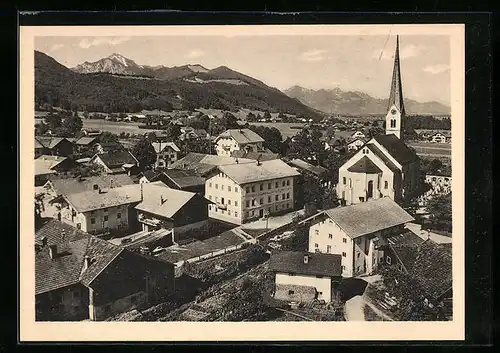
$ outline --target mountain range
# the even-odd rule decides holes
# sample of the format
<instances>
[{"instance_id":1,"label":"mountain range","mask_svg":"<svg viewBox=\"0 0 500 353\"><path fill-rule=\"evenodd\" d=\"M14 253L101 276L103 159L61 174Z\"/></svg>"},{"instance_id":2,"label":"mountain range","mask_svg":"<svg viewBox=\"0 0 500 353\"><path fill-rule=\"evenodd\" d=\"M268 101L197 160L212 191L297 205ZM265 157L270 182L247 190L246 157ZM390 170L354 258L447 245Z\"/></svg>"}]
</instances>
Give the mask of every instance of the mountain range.
<instances>
[{"instance_id":1,"label":"mountain range","mask_svg":"<svg viewBox=\"0 0 500 353\"><path fill-rule=\"evenodd\" d=\"M329 114L352 115L358 115L371 114L375 115L387 113L388 99L374 98L367 94L362 92L344 91L338 88L332 89L324 89L316 90L305 88L298 86L294 86L284 91L285 94L313 108ZM419 102L409 99L405 99L405 108L408 115L426 115L430 114L437 115L446 115L450 114L450 107L435 101L429 102Z\"/></svg>"}]
</instances>

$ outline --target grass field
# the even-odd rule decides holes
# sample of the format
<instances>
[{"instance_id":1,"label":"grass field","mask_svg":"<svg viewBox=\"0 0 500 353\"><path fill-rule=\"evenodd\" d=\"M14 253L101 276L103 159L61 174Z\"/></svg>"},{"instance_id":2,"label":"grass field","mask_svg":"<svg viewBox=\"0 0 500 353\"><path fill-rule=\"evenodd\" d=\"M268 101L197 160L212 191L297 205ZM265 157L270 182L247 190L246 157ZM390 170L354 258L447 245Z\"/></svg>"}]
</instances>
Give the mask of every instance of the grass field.
<instances>
[{"instance_id":1,"label":"grass field","mask_svg":"<svg viewBox=\"0 0 500 353\"><path fill-rule=\"evenodd\" d=\"M414 148L417 154L424 156L432 156L451 157L451 144L444 144L428 142L410 142L409 145Z\"/></svg>"}]
</instances>

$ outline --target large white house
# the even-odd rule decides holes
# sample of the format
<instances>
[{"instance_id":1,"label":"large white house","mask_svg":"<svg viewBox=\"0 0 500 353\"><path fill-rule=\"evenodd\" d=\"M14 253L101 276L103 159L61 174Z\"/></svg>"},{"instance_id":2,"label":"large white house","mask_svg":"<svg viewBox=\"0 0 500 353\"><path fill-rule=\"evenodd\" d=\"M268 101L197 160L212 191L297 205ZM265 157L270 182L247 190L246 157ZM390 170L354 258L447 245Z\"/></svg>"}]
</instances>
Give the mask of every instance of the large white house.
<instances>
[{"instance_id":1,"label":"large white house","mask_svg":"<svg viewBox=\"0 0 500 353\"><path fill-rule=\"evenodd\" d=\"M301 174L280 159L267 161L219 166L208 173L205 185L205 197L214 204L209 205L209 217L236 224L242 224L249 220L260 218L267 214L283 213L294 209L294 178Z\"/></svg>"},{"instance_id":2,"label":"large white house","mask_svg":"<svg viewBox=\"0 0 500 353\"><path fill-rule=\"evenodd\" d=\"M180 151L179 147L173 142L152 142L152 146L155 150L156 156L155 168L169 168L171 164L178 160L178 154Z\"/></svg>"},{"instance_id":3,"label":"large white house","mask_svg":"<svg viewBox=\"0 0 500 353\"><path fill-rule=\"evenodd\" d=\"M405 113L399 64L399 39L396 49L394 68L386 122L386 134L377 136L371 139L353 156L339 168L339 182L337 186L337 194L343 203L348 205L388 196L397 202L413 196L419 185L419 159L415 152L401 140L402 127Z\"/></svg>"},{"instance_id":4,"label":"large white house","mask_svg":"<svg viewBox=\"0 0 500 353\"><path fill-rule=\"evenodd\" d=\"M222 133L215 139L216 149L217 155L224 156L231 156L232 151L243 150L250 152L256 152L263 151L263 145L264 139L256 133L249 129L228 129Z\"/></svg>"},{"instance_id":5,"label":"large white house","mask_svg":"<svg viewBox=\"0 0 500 353\"><path fill-rule=\"evenodd\" d=\"M309 234L309 252L316 252L330 254L338 254L342 256L342 277L352 277L364 274L373 274L377 269L379 264L383 259L383 251L379 251L378 247L385 244L387 237L407 232L405 224L415 219L390 198L386 197L376 200L372 200L354 205L334 208L320 212L302 221L301 224L310 225Z\"/></svg>"}]
</instances>

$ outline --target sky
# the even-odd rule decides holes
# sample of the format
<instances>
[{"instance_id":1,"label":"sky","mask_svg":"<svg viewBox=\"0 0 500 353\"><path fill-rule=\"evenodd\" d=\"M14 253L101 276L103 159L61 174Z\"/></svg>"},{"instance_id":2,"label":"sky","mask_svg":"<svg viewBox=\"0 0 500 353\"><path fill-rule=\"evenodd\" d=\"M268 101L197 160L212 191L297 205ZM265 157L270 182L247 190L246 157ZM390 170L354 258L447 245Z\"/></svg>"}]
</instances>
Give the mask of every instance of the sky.
<instances>
[{"instance_id":1,"label":"sky","mask_svg":"<svg viewBox=\"0 0 500 353\"><path fill-rule=\"evenodd\" d=\"M145 37L133 36L107 37L35 37L35 49L45 53L67 67L73 67L86 61L93 62L117 52L141 65L179 66L187 64L200 64L209 69L223 65L260 80L273 87L283 90L295 85L313 89L326 89L339 88L345 91L360 91L378 98L387 98L389 94L396 40L396 36L324 35L313 36L285 35L263 36L163 36ZM404 96L421 102L434 101L450 105L450 38L445 35L400 35L400 57Z\"/></svg>"}]
</instances>

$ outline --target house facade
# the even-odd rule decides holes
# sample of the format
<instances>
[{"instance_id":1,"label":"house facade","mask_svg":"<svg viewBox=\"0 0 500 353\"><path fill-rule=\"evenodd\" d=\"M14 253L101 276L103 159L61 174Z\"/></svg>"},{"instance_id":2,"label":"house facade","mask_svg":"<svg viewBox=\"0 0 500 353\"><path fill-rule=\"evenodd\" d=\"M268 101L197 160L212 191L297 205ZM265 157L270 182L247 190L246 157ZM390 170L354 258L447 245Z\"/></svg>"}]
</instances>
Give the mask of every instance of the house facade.
<instances>
[{"instance_id":1,"label":"house facade","mask_svg":"<svg viewBox=\"0 0 500 353\"><path fill-rule=\"evenodd\" d=\"M138 167L139 163L137 159L133 155L130 151L122 149L117 151L100 153L97 154L92 157L89 162L101 166L106 174L121 174L126 173L130 175L134 169Z\"/></svg>"},{"instance_id":2,"label":"house facade","mask_svg":"<svg viewBox=\"0 0 500 353\"><path fill-rule=\"evenodd\" d=\"M220 134L215 140L216 148L217 155L222 156L231 156L232 151L241 150L245 150L251 152L256 152L263 151L263 145L264 139L256 133L249 129L229 129Z\"/></svg>"},{"instance_id":3,"label":"house facade","mask_svg":"<svg viewBox=\"0 0 500 353\"><path fill-rule=\"evenodd\" d=\"M363 138L356 138L347 144L347 148L348 152L355 151L359 150L366 142Z\"/></svg>"},{"instance_id":4,"label":"house facade","mask_svg":"<svg viewBox=\"0 0 500 353\"><path fill-rule=\"evenodd\" d=\"M268 161L220 166L208 174L205 184L205 197L213 203L209 207L209 217L234 224L242 224L250 220L261 218L268 214L278 214L293 210L294 206L294 186L295 178L301 174L281 160L272 160Z\"/></svg>"},{"instance_id":5,"label":"house facade","mask_svg":"<svg viewBox=\"0 0 500 353\"><path fill-rule=\"evenodd\" d=\"M101 321L117 314L137 308L145 308L154 304L174 291L174 268L172 264L132 252L90 235L53 219L37 231L35 238L35 305L37 321L77 321L84 320Z\"/></svg>"},{"instance_id":6,"label":"house facade","mask_svg":"<svg viewBox=\"0 0 500 353\"><path fill-rule=\"evenodd\" d=\"M73 143L67 139L62 137L42 136L35 136L35 158L38 158L41 154L67 157L73 155Z\"/></svg>"},{"instance_id":7,"label":"house facade","mask_svg":"<svg viewBox=\"0 0 500 353\"><path fill-rule=\"evenodd\" d=\"M365 138L366 137L364 133L360 131L358 131L354 132L351 136L351 139Z\"/></svg>"},{"instance_id":8,"label":"house facade","mask_svg":"<svg viewBox=\"0 0 500 353\"><path fill-rule=\"evenodd\" d=\"M270 269L275 273L275 287L274 298L279 300L305 303L317 300L328 302L332 301L332 295L335 291L336 287L342 278L341 269L341 259L339 255L325 254L305 252L291 252L287 251L272 254L270 260Z\"/></svg>"},{"instance_id":9,"label":"house facade","mask_svg":"<svg viewBox=\"0 0 500 353\"><path fill-rule=\"evenodd\" d=\"M152 147L154 148L156 155L155 168L169 168L172 164L178 160L178 154L180 150L176 144L172 142L152 142Z\"/></svg>"},{"instance_id":10,"label":"house facade","mask_svg":"<svg viewBox=\"0 0 500 353\"><path fill-rule=\"evenodd\" d=\"M405 224L415 219L389 198L378 199L355 205L340 207L324 211L306 219L300 223L309 225L309 252L315 252L341 255L342 277L353 277L364 274L372 274L376 272L383 256L383 252L378 251L378 246L383 243L387 237L404 232Z\"/></svg>"},{"instance_id":11,"label":"house facade","mask_svg":"<svg viewBox=\"0 0 500 353\"><path fill-rule=\"evenodd\" d=\"M448 141L447 137L444 134L440 133L436 133L430 138L431 142L438 143L447 143Z\"/></svg>"}]
</instances>

